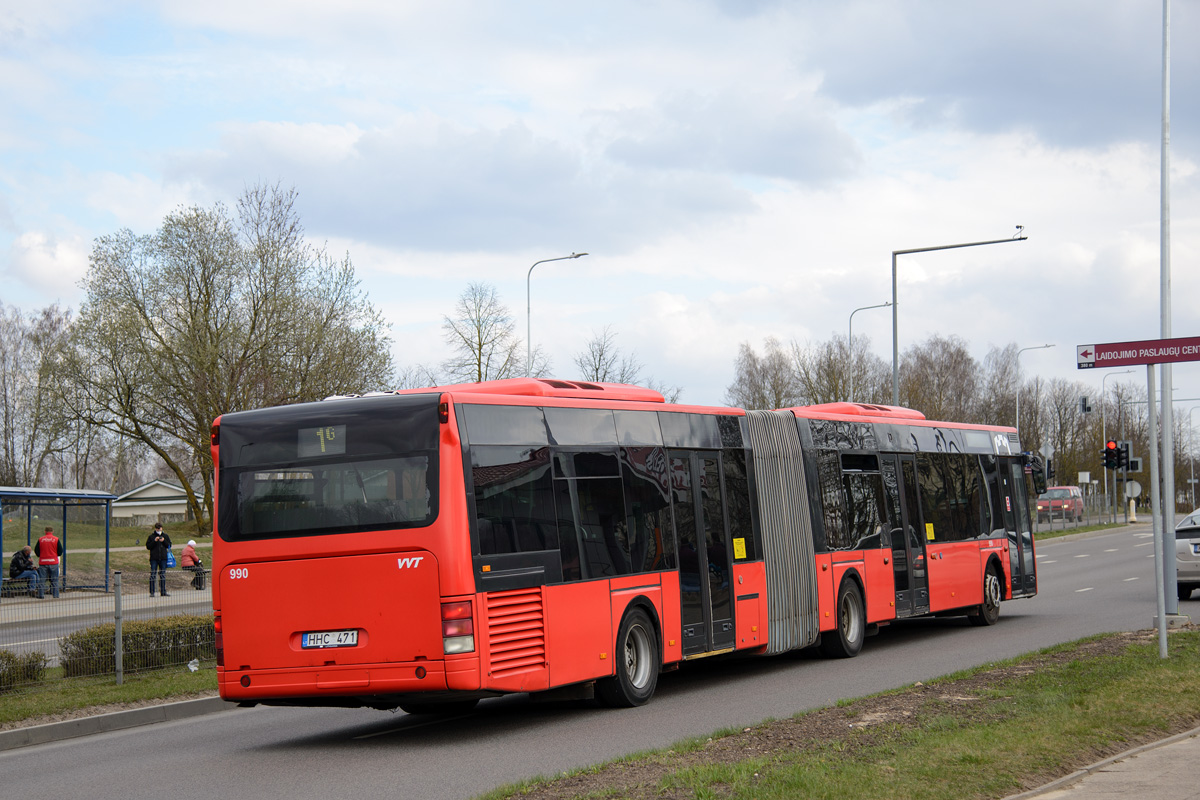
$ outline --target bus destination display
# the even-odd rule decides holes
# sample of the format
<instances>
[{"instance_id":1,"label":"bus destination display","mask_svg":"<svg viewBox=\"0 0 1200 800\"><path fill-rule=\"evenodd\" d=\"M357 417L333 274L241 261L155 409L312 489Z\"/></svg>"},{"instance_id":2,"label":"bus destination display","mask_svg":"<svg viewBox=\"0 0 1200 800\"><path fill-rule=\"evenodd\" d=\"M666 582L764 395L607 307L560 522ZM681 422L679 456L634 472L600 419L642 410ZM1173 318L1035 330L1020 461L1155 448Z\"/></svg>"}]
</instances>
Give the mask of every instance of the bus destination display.
<instances>
[{"instance_id":1,"label":"bus destination display","mask_svg":"<svg viewBox=\"0 0 1200 800\"><path fill-rule=\"evenodd\" d=\"M346 450L345 438L346 426L342 424L298 429L298 458L305 458L319 457L325 455L340 455L345 454Z\"/></svg>"}]
</instances>

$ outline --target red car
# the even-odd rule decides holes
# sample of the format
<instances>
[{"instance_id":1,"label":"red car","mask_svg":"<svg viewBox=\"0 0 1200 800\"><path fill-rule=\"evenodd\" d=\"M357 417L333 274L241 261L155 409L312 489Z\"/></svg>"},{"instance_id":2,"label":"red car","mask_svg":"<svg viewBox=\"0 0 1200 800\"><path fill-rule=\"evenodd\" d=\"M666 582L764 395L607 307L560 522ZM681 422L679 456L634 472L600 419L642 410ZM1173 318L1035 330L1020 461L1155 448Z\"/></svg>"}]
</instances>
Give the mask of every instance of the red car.
<instances>
[{"instance_id":1,"label":"red car","mask_svg":"<svg viewBox=\"0 0 1200 800\"><path fill-rule=\"evenodd\" d=\"M1037 497L1036 505L1039 523L1053 520L1072 520L1077 522L1083 519L1083 502L1080 488L1073 486L1057 486L1049 488Z\"/></svg>"}]
</instances>

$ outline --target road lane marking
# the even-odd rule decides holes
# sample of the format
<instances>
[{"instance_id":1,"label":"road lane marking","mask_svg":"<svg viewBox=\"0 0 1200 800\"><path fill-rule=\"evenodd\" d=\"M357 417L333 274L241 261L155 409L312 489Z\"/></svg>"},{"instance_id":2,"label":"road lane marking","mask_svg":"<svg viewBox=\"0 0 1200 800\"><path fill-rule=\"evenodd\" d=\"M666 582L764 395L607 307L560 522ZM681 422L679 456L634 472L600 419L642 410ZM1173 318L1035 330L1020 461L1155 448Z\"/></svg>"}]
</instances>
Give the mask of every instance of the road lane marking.
<instances>
[{"instance_id":1,"label":"road lane marking","mask_svg":"<svg viewBox=\"0 0 1200 800\"><path fill-rule=\"evenodd\" d=\"M1107 549L1103 552L1118 552L1118 549L1114 548L1110 549Z\"/></svg>"},{"instance_id":2,"label":"road lane marking","mask_svg":"<svg viewBox=\"0 0 1200 800\"><path fill-rule=\"evenodd\" d=\"M1076 593L1080 593L1092 591L1094 587L1086 587L1088 588L1084 588L1076 590L1075 591Z\"/></svg>"},{"instance_id":3,"label":"road lane marking","mask_svg":"<svg viewBox=\"0 0 1200 800\"><path fill-rule=\"evenodd\" d=\"M1045 564L1050 564L1057 563L1057 561L1055 560L1044 561Z\"/></svg>"},{"instance_id":4,"label":"road lane marking","mask_svg":"<svg viewBox=\"0 0 1200 800\"><path fill-rule=\"evenodd\" d=\"M1124 582L1134 581L1139 579L1139 578L1135 576L1136 577L1132 577L1124 579Z\"/></svg>"},{"instance_id":5,"label":"road lane marking","mask_svg":"<svg viewBox=\"0 0 1200 800\"><path fill-rule=\"evenodd\" d=\"M1149 538L1153 536L1153 533L1138 533L1140 534L1135 534L1135 538Z\"/></svg>"},{"instance_id":6,"label":"road lane marking","mask_svg":"<svg viewBox=\"0 0 1200 800\"><path fill-rule=\"evenodd\" d=\"M1138 547L1149 546L1153 544L1153 542L1143 542L1145 543L1140 543L1135 545L1135 547Z\"/></svg>"},{"instance_id":7,"label":"road lane marking","mask_svg":"<svg viewBox=\"0 0 1200 800\"><path fill-rule=\"evenodd\" d=\"M1089 557L1090 554L1078 554L1073 557L1077 558L1084 558Z\"/></svg>"}]
</instances>

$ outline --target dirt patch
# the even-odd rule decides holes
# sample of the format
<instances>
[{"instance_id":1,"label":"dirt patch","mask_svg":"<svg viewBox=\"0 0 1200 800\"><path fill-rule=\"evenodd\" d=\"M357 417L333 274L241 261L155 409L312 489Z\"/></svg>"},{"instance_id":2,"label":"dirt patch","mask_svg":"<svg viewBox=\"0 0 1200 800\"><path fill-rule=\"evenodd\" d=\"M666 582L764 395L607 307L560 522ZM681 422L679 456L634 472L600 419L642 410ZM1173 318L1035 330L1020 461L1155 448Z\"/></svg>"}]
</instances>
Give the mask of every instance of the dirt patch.
<instances>
[{"instance_id":1,"label":"dirt patch","mask_svg":"<svg viewBox=\"0 0 1200 800\"><path fill-rule=\"evenodd\" d=\"M888 726L903 725L924 714L934 713L976 723L1005 717L1005 705L987 693L1002 683L1052 665L1122 653L1130 644L1154 641L1153 632L1138 632L1113 635L1016 665L988 668L970 677L928 685L919 684L897 693L860 699L845 705L817 710L794 718L760 724L731 735L709 740L701 749L690 752L673 751L628 762L616 763L533 787L517 796L534 800L565 800L579 797L604 796L650 800L681 800L694 797L692 790L664 791L659 788L663 779L681 770L704 765L731 765L755 758L772 759L819 751L834 745L843 754L877 743L872 729L883 734ZM1147 734L1142 740L1132 736L1106 747L1097 747L1086 753L1074 769L1195 726L1199 720L1180 720L1177 730ZM1069 773L1065 771L1032 772L1020 778L1025 789L1034 788Z\"/></svg>"}]
</instances>

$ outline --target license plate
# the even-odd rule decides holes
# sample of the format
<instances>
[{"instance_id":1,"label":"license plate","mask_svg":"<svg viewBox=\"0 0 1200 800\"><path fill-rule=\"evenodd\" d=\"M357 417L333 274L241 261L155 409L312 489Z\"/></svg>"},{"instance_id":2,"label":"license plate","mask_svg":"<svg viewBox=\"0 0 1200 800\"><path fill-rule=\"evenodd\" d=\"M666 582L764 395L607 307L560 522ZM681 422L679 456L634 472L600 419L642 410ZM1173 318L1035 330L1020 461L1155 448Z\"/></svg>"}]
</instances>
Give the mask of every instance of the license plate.
<instances>
[{"instance_id":1,"label":"license plate","mask_svg":"<svg viewBox=\"0 0 1200 800\"><path fill-rule=\"evenodd\" d=\"M315 632L305 633L302 638L302 648L329 648L352 647L357 645L358 633L356 629L346 630Z\"/></svg>"},{"instance_id":2,"label":"license plate","mask_svg":"<svg viewBox=\"0 0 1200 800\"><path fill-rule=\"evenodd\" d=\"M1193 554L1200 555L1200 544L1193 543L1192 548Z\"/></svg>"}]
</instances>

